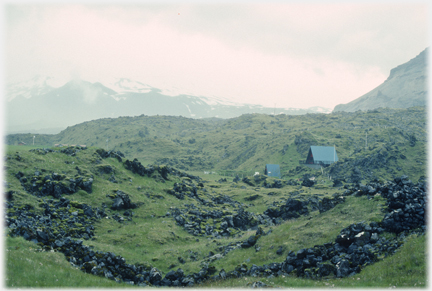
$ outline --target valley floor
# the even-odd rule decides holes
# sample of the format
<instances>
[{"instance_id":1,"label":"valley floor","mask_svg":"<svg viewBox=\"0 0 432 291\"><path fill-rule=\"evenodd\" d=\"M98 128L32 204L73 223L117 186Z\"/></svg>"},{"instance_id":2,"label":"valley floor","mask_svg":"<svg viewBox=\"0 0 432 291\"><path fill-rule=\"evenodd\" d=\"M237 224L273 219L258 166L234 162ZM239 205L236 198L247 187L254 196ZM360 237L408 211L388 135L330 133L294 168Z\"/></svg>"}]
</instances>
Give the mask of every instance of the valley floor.
<instances>
[{"instance_id":1,"label":"valley floor","mask_svg":"<svg viewBox=\"0 0 432 291\"><path fill-rule=\"evenodd\" d=\"M271 178L262 175L242 178L222 177L218 180L206 179L165 166L144 166L136 160L130 161L119 152L107 152L101 149L71 147L60 150L36 149L23 151L9 150L6 157L6 203L5 286L10 288L69 287L107 287L164 286L206 288L272 287L378 287L427 287L426 260L427 256L425 219L426 189L424 179L415 184L405 176L386 182L371 182L366 185L346 185L334 187L323 180L307 186L295 181Z\"/></svg>"}]
</instances>

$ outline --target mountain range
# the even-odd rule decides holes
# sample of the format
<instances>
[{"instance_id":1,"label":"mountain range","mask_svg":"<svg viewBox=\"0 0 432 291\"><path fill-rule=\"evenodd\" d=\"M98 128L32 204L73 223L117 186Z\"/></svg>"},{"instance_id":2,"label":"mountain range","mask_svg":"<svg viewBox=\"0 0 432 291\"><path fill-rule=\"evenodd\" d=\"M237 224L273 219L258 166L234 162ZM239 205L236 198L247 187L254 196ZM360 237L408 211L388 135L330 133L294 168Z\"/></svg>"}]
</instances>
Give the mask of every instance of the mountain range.
<instances>
[{"instance_id":1,"label":"mountain range","mask_svg":"<svg viewBox=\"0 0 432 291\"><path fill-rule=\"evenodd\" d=\"M428 47L419 54L419 55L407 62L392 69L388 78L380 85L374 89L360 97L346 104L340 104L335 107L334 112L338 111L353 112L359 110L372 110L380 107L399 108L407 108L417 106L425 106L427 99L427 63Z\"/></svg>"},{"instance_id":2,"label":"mountain range","mask_svg":"<svg viewBox=\"0 0 432 291\"><path fill-rule=\"evenodd\" d=\"M232 118L251 113L297 115L309 113L331 113L331 109L315 106L307 109L291 108L272 108L259 105L236 103L226 99L215 97L198 96L187 94L179 94L169 90L156 88L143 83L126 78L120 78L113 81L96 82L92 83L84 80L74 79L60 86L53 86L54 77L36 76L29 81L7 85L7 123L6 130L7 134L18 133L36 133L55 134L70 126L84 122L102 118L116 118L121 116L162 115L180 116L197 119L206 118ZM427 61L428 47L422 52L411 60L392 69L386 81L368 93L346 104L338 104L333 111L353 112L359 110L370 110L382 107L395 108L406 108L426 105L427 95Z\"/></svg>"},{"instance_id":3,"label":"mountain range","mask_svg":"<svg viewBox=\"0 0 432 291\"><path fill-rule=\"evenodd\" d=\"M172 92L164 91L147 85L143 83L124 78L118 79L110 84L94 83L78 79L72 80L60 87L56 88L49 85L50 77L36 77L29 81L8 86L7 91L7 133L57 133L69 126L101 118L114 118L122 116L165 115L180 116L192 118L231 118L250 113L278 114L282 113L292 115L311 113L330 113L331 109L316 106L308 109L286 108L270 108L257 105L236 103L220 98L179 94L171 97Z\"/></svg>"}]
</instances>

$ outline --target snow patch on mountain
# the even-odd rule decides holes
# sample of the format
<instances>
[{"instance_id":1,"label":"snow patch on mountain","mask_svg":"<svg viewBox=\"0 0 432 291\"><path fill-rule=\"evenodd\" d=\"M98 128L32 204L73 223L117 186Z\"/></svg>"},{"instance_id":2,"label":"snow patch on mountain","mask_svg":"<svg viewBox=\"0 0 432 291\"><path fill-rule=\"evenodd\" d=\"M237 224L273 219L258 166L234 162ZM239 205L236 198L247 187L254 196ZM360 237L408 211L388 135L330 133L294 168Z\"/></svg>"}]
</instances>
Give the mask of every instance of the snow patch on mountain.
<instances>
[{"instance_id":1,"label":"snow patch on mountain","mask_svg":"<svg viewBox=\"0 0 432 291\"><path fill-rule=\"evenodd\" d=\"M52 77L38 75L29 80L11 83L7 84L6 91L7 101L12 101L16 96L21 96L27 99L35 96L47 93L55 88L54 85L58 84L53 77Z\"/></svg>"},{"instance_id":2,"label":"snow patch on mountain","mask_svg":"<svg viewBox=\"0 0 432 291\"><path fill-rule=\"evenodd\" d=\"M169 88L165 88L161 89L161 94L168 96L174 97L185 94L185 92L180 89L176 87L171 87Z\"/></svg>"},{"instance_id":3,"label":"snow patch on mountain","mask_svg":"<svg viewBox=\"0 0 432 291\"><path fill-rule=\"evenodd\" d=\"M218 105L237 106L241 106L244 104L240 104L229 100L224 98L213 96L207 97L209 96L198 96L198 98L202 100L204 102L209 105Z\"/></svg>"},{"instance_id":4,"label":"snow patch on mountain","mask_svg":"<svg viewBox=\"0 0 432 291\"><path fill-rule=\"evenodd\" d=\"M115 79L107 80L106 82L102 82L105 86L115 91L119 94L132 93L147 93L149 92L154 88L150 86L141 82L132 80L127 78L117 78Z\"/></svg>"},{"instance_id":5,"label":"snow patch on mountain","mask_svg":"<svg viewBox=\"0 0 432 291\"><path fill-rule=\"evenodd\" d=\"M190 114L192 113L192 112L187 104L184 104L187 108Z\"/></svg>"}]
</instances>

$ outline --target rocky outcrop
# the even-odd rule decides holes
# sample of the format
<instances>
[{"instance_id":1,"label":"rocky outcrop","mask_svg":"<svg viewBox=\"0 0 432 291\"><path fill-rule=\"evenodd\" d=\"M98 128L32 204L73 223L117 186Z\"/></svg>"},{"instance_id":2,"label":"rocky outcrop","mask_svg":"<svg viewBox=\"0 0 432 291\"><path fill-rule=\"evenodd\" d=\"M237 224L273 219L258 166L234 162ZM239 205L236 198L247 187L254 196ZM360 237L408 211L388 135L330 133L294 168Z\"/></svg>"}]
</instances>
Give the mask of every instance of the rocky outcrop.
<instances>
[{"instance_id":1,"label":"rocky outcrop","mask_svg":"<svg viewBox=\"0 0 432 291\"><path fill-rule=\"evenodd\" d=\"M360 223L353 224L343 229L334 241L309 248L301 249L296 252L290 251L283 262L249 266L245 263L240 264L233 271L225 272L222 268L217 276L215 267L205 264L198 273L185 275L182 269L168 272L164 277L161 271L151 266L127 264L124 258L109 252L96 251L91 247L85 246L80 238L89 239L94 235L92 222L106 216L105 211L62 197L57 202L52 199L40 204L45 212L39 213L28 205L18 206L11 201L7 201L6 223L12 236L21 236L40 245L45 249L63 252L70 263L85 272L134 285L147 286L147 285L172 287L191 286L209 279L214 280L247 276L278 276L295 272L297 276L309 278L334 277L344 277L351 276L361 271L364 267L392 254L403 244L404 238L412 232L425 233L426 185L424 181L414 184L405 175L390 182L382 183L375 182L367 185L361 185L346 190L345 195L363 196L380 195L387 198L388 212L382 222ZM258 240L265 233L258 227L256 234L242 242L232 243L219 249L220 255L211 253L208 262L222 257L232 250L240 247L247 248L256 245ZM286 212L299 212L306 211L303 201L291 199L283 206ZM248 213L241 211L233 216L225 216L226 225L235 225L243 222ZM190 212L197 216L208 215L220 219L224 214L217 211L205 214L190 205ZM324 209L334 206L341 197L335 197L319 206ZM181 211L172 211L178 224L186 223ZM381 234L385 231L394 232L399 235L392 239L387 239Z\"/></svg>"},{"instance_id":2,"label":"rocky outcrop","mask_svg":"<svg viewBox=\"0 0 432 291\"><path fill-rule=\"evenodd\" d=\"M183 170L196 170L213 168L214 166L213 162L209 161L208 157L202 157L198 155L185 155L183 156L177 156L173 158L161 158L156 160L155 163L157 165L165 165L170 167L174 167Z\"/></svg>"},{"instance_id":3,"label":"rocky outcrop","mask_svg":"<svg viewBox=\"0 0 432 291\"><path fill-rule=\"evenodd\" d=\"M250 179L248 178L250 177L244 177L241 181L246 184L253 187L255 186L254 182Z\"/></svg>"},{"instance_id":4,"label":"rocky outcrop","mask_svg":"<svg viewBox=\"0 0 432 291\"><path fill-rule=\"evenodd\" d=\"M304 179L301 184L303 186L308 187L312 187L315 183L315 182L309 179Z\"/></svg>"},{"instance_id":5,"label":"rocky outcrop","mask_svg":"<svg viewBox=\"0 0 432 291\"><path fill-rule=\"evenodd\" d=\"M358 196L367 195L381 195L386 198L389 212L380 223L372 222L368 225L363 222L351 225L343 229L333 242L315 246L311 248L298 250L297 253L290 251L285 261L261 266L253 265L249 268L245 265L223 275L228 278L237 278L243 276L271 276L286 275L294 271L299 276L309 278L318 278L331 276L340 278L350 276L360 272L364 267L394 253L403 243L406 236L412 233L424 234L426 229L425 221L426 201L426 185L424 181L414 184L404 175L391 182L381 183L376 182L347 190L345 194ZM320 208L332 208L336 204L343 201L343 197L338 196L321 203ZM385 231L393 232L399 235L392 239L387 239L381 234ZM398 207L405 205L403 210Z\"/></svg>"},{"instance_id":6,"label":"rocky outcrop","mask_svg":"<svg viewBox=\"0 0 432 291\"><path fill-rule=\"evenodd\" d=\"M254 246L258 240L263 234L264 236L264 231L259 227L255 235L250 236L247 240L242 243L241 246L243 248L248 248Z\"/></svg>"},{"instance_id":7,"label":"rocky outcrop","mask_svg":"<svg viewBox=\"0 0 432 291\"><path fill-rule=\"evenodd\" d=\"M112 199L113 199L113 203L111 207L112 210L124 210L137 208L139 206L136 204L131 202L129 195L119 190L118 190L112 195L107 194L109 195L106 196Z\"/></svg>"},{"instance_id":8,"label":"rocky outcrop","mask_svg":"<svg viewBox=\"0 0 432 291\"><path fill-rule=\"evenodd\" d=\"M385 82L368 93L346 104L340 104L335 107L333 112L341 111L352 112L359 110L370 110L381 107L398 108L406 108L416 106L425 106L427 98L427 60L428 48L413 59L391 70L389 76Z\"/></svg>"},{"instance_id":9,"label":"rocky outcrop","mask_svg":"<svg viewBox=\"0 0 432 291\"><path fill-rule=\"evenodd\" d=\"M82 150L86 150L87 148L88 147L74 146L71 146L64 148L59 151L61 153L63 153L69 156L74 156Z\"/></svg>"},{"instance_id":10,"label":"rocky outcrop","mask_svg":"<svg viewBox=\"0 0 432 291\"><path fill-rule=\"evenodd\" d=\"M46 155L48 153L59 152L57 151L52 149L46 148L40 148L36 149L32 149L28 151L31 152L41 155Z\"/></svg>"},{"instance_id":11,"label":"rocky outcrop","mask_svg":"<svg viewBox=\"0 0 432 291\"><path fill-rule=\"evenodd\" d=\"M130 171L141 176L146 176L155 178L161 180L162 183L164 180L168 180L168 174L179 177L185 177L195 181L200 182L201 178L197 176L192 175L167 166L149 165L145 168L136 158L132 161L126 160L124 163L125 168Z\"/></svg>"},{"instance_id":12,"label":"rocky outcrop","mask_svg":"<svg viewBox=\"0 0 432 291\"><path fill-rule=\"evenodd\" d=\"M44 214L38 214L29 206L16 206L12 203L8 203L6 222L12 236L22 236L26 239L37 243L46 250L55 250L64 254L71 265L87 273L108 278L115 281L128 283L132 285L147 286L172 286L176 287L185 286L192 286L209 278L215 271L214 267L205 266L197 273L187 275L180 269L168 272L163 278L161 271L151 266L140 264L135 265L127 264L125 259L112 253L93 250L93 247L86 246L79 238L88 239L94 236L92 222L92 218L98 219L106 215L103 210L93 208L87 205L71 201L62 197L58 202L50 200L41 204L45 209ZM64 221L69 222L64 227Z\"/></svg>"},{"instance_id":13,"label":"rocky outcrop","mask_svg":"<svg viewBox=\"0 0 432 291\"><path fill-rule=\"evenodd\" d=\"M96 150L96 153L99 154L100 157L104 159L111 157L111 158L115 158L120 162L122 162L122 158L125 158L124 154L122 152L118 151L105 151L105 150L101 148Z\"/></svg>"},{"instance_id":14,"label":"rocky outcrop","mask_svg":"<svg viewBox=\"0 0 432 291\"><path fill-rule=\"evenodd\" d=\"M69 156L76 156L76 154L83 150L86 150L87 148L88 147L74 146L69 146L59 150L55 150L48 148L42 148L32 149L28 151L31 152L41 155L45 155L49 153L53 153L58 152L63 153Z\"/></svg>"},{"instance_id":15,"label":"rocky outcrop","mask_svg":"<svg viewBox=\"0 0 432 291\"><path fill-rule=\"evenodd\" d=\"M269 180L267 179L268 177L264 175L255 175L252 180L250 177L244 177L241 181L249 186L254 187L259 187L261 186L267 188L282 188L287 185L299 185L296 181L291 179L289 180L273 179ZM240 179L237 175L236 178L234 178L233 182L237 182L241 180Z\"/></svg>"},{"instance_id":16,"label":"rocky outcrop","mask_svg":"<svg viewBox=\"0 0 432 291\"><path fill-rule=\"evenodd\" d=\"M325 197L320 201L319 202L318 208L320 213L326 212L327 211L333 208L337 205L341 203L345 202L345 200L344 196L338 195L334 195L335 197L331 199L332 198Z\"/></svg>"},{"instance_id":17,"label":"rocky outcrop","mask_svg":"<svg viewBox=\"0 0 432 291\"><path fill-rule=\"evenodd\" d=\"M126 169L131 171L132 172L141 176L149 176L154 172L154 168L147 168L142 165L137 159L134 159L132 162L128 160L125 161L124 165Z\"/></svg>"},{"instance_id":18,"label":"rocky outcrop","mask_svg":"<svg viewBox=\"0 0 432 291\"><path fill-rule=\"evenodd\" d=\"M284 205L279 208L273 207L267 209L264 213L265 214L272 218L277 218L279 217L285 220L293 218L297 218L301 216L301 215L305 215L309 214L309 210L307 206L308 202L297 199L295 199L289 198Z\"/></svg>"},{"instance_id":19,"label":"rocky outcrop","mask_svg":"<svg viewBox=\"0 0 432 291\"><path fill-rule=\"evenodd\" d=\"M19 206L12 203L7 203L7 215L6 222L12 234L22 236L28 240L43 244L50 247L54 247L55 241L69 236L77 238L89 239L94 235L93 230L94 230L92 218L99 219L106 215L103 209L96 208L62 197L59 201L49 200L39 205L44 209L43 213L38 213L34 208L29 205Z\"/></svg>"},{"instance_id":20,"label":"rocky outcrop","mask_svg":"<svg viewBox=\"0 0 432 291\"><path fill-rule=\"evenodd\" d=\"M52 196L59 199L61 195L66 194L73 194L81 189L89 193L92 193L93 176L85 177L77 175L74 177L68 177L64 174L54 173L49 174L51 175L42 175L42 171L35 171L33 176L27 176L20 171L14 175L20 182L24 189L29 193L39 197L48 196Z\"/></svg>"},{"instance_id":21,"label":"rocky outcrop","mask_svg":"<svg viewBox=\"0 0 432 291\"><path fill-rule=\"evenodd\" d=\"M308 215L310 211L320 210L322 212L329 210L339 203L345 202L343 198L338 196L332 199L325 198L323 202L320 198L313 196L306 199L288 198L284 205L277 203L270 207L261 214L258 214L245 210L246 205L234 200L226 195L221 195L213 196L203 187L202 183L195 185L191 179L185 179L179 183L175 183L173 189L166 192L183 201L187 197L194 199L198 202L198 206L191 204L186 204L184 209L173 208L169 215L173 217L177 224L185 228L188 233L197 236L206 236L210 235L217 238L225 236L232 236L236 234L240 231L244 231L252 229L256 230L259 225L272 226L279 224L284 220L297 218L303 215ZM237 211L219 210L213 209L215 204L224 205L237 208ZM256 200L259 196L253 195L244 199L248 201ZM247 178L250 183L255 183L263 181L266 183L266 179L259 181ZM296 191L290 194L294 197L300 193ZM212 219L212 225L208 225L208 219ZM209 209L201 206L211 207ZM273 180L276 182L280 180Z\"/></svg>"},{"instance_id":22,"label":"rocky outcrop","mask_svg":"<svg viewBox=\"0 0 432 291\"><path fill-rule=\"evenodd\" d=\"M261 266L253 265L249 267L244 262L239 268L224 274L224 278L238 278L243 276L262 277L268 277L286 275L294 272L297 276L315 279L323 277L335 277L340 278L350 276L360 272L366 266L374 263L383 258L393 254L404 242L405 235L392 239L387 239L381 235L385 229L380 227L378 223L373 222L368 225L364 223L353 224L341 231L334 242L327 243L309 248L301 249L296 252L290 251L283 262L266 264ZM217 275L214 279L222 279L222 275Z\"/></svg>"},{"instance_id":23,"label":"rocky outcrop","mask_svg":"<svg viewBox=\"0 0 432 291\"><path fill-rule=\"evenodd\" d=\"M359 196L367 195L368 196L380 195L387 199L387 206L389 213L387 213L382 222L383 227L386 231L398 233L403 231L425 226L427 196L426 195L426 184L423 180L415 184L405 175L400 177L395 178L394 181L389 181L385 183L372 182L367 185L357 185L345 191L345 194L349 194Z\"/></svg>"},{"instance_id":24,"label":"rocky outcrop","mask_svg":"<svg viewBox=\"0 0 432 291\"><path fill-rule=\"evenodd\" d=\"M397 172L395 171L402 171L408 170L406 156L402 154L400 150L393 142L389 142L380 146L379 148L376 148L366 151L359 149L358 150L360 154L355 157L348 157L329 166L329 174L333 179L356 184L362 181L371 181L376 179L376 172L383 170L388 173L391 174L390 177L395 177ZM419 139L422 138L418 133L413 134L401 131L394 133L404 137L407 144L412 145Z\"/></svg>"}]
</instances>

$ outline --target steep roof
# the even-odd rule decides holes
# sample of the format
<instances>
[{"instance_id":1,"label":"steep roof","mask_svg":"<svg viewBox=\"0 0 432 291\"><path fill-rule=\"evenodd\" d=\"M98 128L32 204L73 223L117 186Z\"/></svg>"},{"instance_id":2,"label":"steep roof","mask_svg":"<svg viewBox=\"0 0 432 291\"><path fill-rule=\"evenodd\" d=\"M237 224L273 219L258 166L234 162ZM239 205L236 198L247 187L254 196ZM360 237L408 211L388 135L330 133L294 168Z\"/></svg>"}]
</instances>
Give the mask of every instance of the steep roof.
<instances>
[{"instance_id":1,"label":"steep roof","mask_svg":"<svg viewBox=\"0 0 432 291\"><path fill-rule=\"evenodd\" d=\"M313 156L314 162L325 161L329 162L338 161L338 157L336 151L334 147L326 146L311 146L310 148Z\"/></svg>"}]
</instances>

